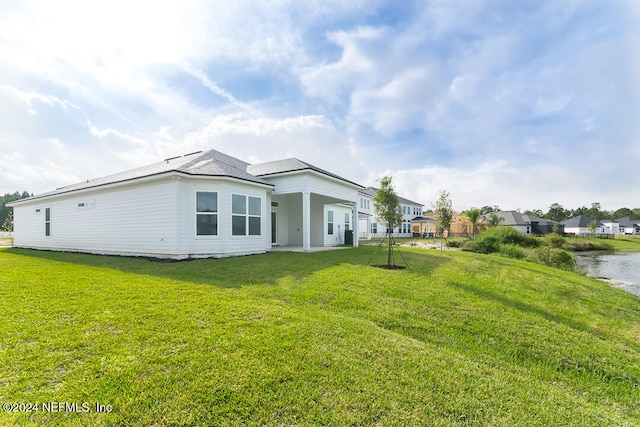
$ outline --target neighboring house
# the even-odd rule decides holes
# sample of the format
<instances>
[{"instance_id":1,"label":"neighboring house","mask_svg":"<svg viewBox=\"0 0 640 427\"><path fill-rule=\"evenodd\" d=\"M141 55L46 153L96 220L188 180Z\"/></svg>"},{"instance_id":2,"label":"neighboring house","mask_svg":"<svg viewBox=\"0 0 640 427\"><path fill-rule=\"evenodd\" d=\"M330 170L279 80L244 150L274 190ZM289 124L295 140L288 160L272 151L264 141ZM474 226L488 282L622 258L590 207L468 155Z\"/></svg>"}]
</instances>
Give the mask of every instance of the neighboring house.
<instances>
[{"instance_id":1,"label":"neighboring house","mask_svg":"<svg viewBox=\"0 0 640 427\"><path fill-rule=\"evenodd\" d=\"M305 251L317 246L337 245L344 241L344 229L354 229L353 245L358 246L357 221L353 221L353 212L357 212L362 186L297 159L289 159L253 165L214 150L172 158L147 166L65 187L9 204L14 210L14 246L24 248L180 259L204 257L220 257L267 252L273 245L301 246Z\"/></svg>"},{"instance_id":2,"label":"neighboring house","mask_svg":"<svg viewBox=\"0 0 640 427\"><path fill-rule=\"evenodd\" d=\"M500 225L509 226L526 235L532 234L535 235L544 235L552 233L555 229L559 234L563 234L566 230L562 223L517 212L518 211L502 211L498 212L494 212L498 218L504 218ZM483 215L483 219L486 221L491 214Z\"/></svg>"},{"instance_id":3,"label":"neighboring house","mask_svg":"<svg viewBox=\"0 0 640 427\"><path fill-rule=\"evenodd\" d=\"M358 212L359 228L359 237L366 240L371 239L374 231L372 225L376 221L373 215L374 215L373 204L372 205L373 198L370 194L366 193L361 189L358 194L359 196L359 207ZM377 232L377 224L376 226L376 234Z\"/></svg>"},{"instance_id":4,"label":"neighboring house","mask_svg":"<svg viewBox=\"0 0 640 427\"><path fill-rule=\"evenodd\" d=\"M369 231L368 238L377 237L384 237L387 233L386 225L377 218L374 206L372 201L377 193L377 189L373 187L368 187L360 191L360 196L364 203L369 199L368 209L364 208L360 210L363 217L360 221L363 227L367 227ZM421 218L423 205L405 198L398 196L399 200L400 208L402 212L402 223L391 232L393 237L412 237L412 223L414 219ZM369 218L365 215L371 215Z\"/></svg>"},{"instance_id":5,"label":"neighboring house","mask_svg":"<svg viewBox=\"0 0 640 427\"><path fill-rule=\"evenodd\" d=\"M590 235L593 233L589 228L589 226L595 219L584 215L580 215L561 222L560 224L564 225L564 233L570 235L583 236ZM605 232L605 228L601 222L596 219L596 228L593 234L600 235L606 234Z\"/></svg>"},{"instance_id":6,"label":"neighboring house","mask_svg":"<svg viewBox=\"0 0 640 427\"><path fill-rule=\"evenodd\" d=\"M445 231L445 237L471 237L472 233L472 228L470 223L462 218L461 214L454 211L449 228L449 229ZM415 221L418 222L423 222L426 233L422 233L428 237L439 237L437 231L437 218L435 218L435 212L428 213L433 216L433 218L427 217L423 217L425 221Z\"/></svg>"},{"instance_id":7,"label":"neighboring house","mask_svg":"<svg viewBox=\"0 0 640 427\"><path fill-rule=\"evenodd\" d=\"M640 219L635 219L627 216L627 217L618 218L616 220L619 224L621 234L630 235L636 235L640 234Z\"/></svg>"},{"instance_id":8,"label":"neighboring house","mask_svg":"<svg viewBox=\"0 0 640 427\"><path fill-rule=\"evenodd\" d=\"M604 234L613 235L624 234L624 231L621 231L621 228L619 223L615 220L600 220L600 224L604 227Z\"/></svg>"}]
</instances>

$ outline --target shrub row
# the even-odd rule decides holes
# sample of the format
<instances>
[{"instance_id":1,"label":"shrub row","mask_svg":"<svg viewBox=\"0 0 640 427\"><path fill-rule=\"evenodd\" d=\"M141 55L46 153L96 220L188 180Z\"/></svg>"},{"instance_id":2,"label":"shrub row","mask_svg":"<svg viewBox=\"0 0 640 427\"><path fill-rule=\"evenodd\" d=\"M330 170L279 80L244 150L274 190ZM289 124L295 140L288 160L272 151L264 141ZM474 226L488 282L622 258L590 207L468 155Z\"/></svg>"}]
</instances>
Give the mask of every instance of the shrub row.
<instances>
[{"instance_id":1,"label":"shrub row","mask_svg":"<svg viewBox=\"0 0 640 427\"><path fill-rule=\"evenodd\" d=\"M525 235L510 227L496 227L482 233L472 240L466 242L463 246L462 250L484 254L497 253L503 256L535 262L562 269L575 271L577 267L574 255L563 249L566 245L565 239L558 235L547 236L544 241L545 245L541 245L541 240Z\"/></svg>"}]
</instances>

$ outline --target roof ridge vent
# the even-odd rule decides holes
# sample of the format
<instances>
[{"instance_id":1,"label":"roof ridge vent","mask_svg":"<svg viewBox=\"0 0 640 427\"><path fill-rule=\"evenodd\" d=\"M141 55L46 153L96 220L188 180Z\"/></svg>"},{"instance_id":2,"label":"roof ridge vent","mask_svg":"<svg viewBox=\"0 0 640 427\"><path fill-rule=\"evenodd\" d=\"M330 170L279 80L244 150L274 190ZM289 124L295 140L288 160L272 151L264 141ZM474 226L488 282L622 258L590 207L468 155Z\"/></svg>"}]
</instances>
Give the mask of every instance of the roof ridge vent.
<instances>
[{"instance_id":1,"label":"roof ridge vent","mask_svg":"<svg viewBox=\"0 0 640 427\"><path fill-rule=\"evenodd\" d=\"M190 155L198 154L204 152L201 150L199 151L197 151L183 155L183 157L192 156Z\"/></svg>"}]
</instances>

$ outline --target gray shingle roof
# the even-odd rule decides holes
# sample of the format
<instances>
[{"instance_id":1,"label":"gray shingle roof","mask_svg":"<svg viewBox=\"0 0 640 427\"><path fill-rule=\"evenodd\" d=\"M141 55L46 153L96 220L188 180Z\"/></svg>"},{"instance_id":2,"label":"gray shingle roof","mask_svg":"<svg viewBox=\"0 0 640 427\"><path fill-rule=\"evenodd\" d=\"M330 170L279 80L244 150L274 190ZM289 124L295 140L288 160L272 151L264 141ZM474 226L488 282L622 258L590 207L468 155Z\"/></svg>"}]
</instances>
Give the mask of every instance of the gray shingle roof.
<instances>
[{"instance_id":1,"label":"gray shingle roof","mask_svg":"<svg viewBox=\"0 0 640 427\"><path fill-rule=\"evenodd\" d=\"M373 198L374 197L376 196L378 189L377 189L373 187L368 187L366 188L360 191L360 192L369 196ZM424 205L420 203L398 196L400 203L405 204L409 204L421 207L425 206Z\"/></svg>"},{"instance_id":2,"label":"gray shingle roof","mask_svg":"<svg viewBox=\"0 0 640 427\"><path fill-rule=\"evenodd\" d=\"M561 222L566 227L578 227L585 228L589 226L589 225L594 219L588 216L582 215L577 216ZM596 220L597 226L600 227L601 225L600 221Z\"/></svg>"},{"instance_id":3,"label":"gray shingle roof","mask_svg":"<svg viewBox=\"0 0 640 427\"><path fill-rule=\"evenodd\" d=\"M295 158L289 158L287 159L279 160L257 164L249 165L247 169L248 172L258 177L265 177L290 172L306 170L312 170L331 177L357 186L362 188L362 186L337 175L310 164Z\"/></svg>"},{"instance_id":4,"label":"gray shingle roof","mask_svg":"<svg viewBox=\"0 0 640 427\"><path fill-rule=\"evenodd\" d=\"M540 225L550 225L557 224L557 222L550 220L533 216L532 215L522 214L516 211L502 211L498 212L493 212L500 218L505 218L501 225L510 226L521 226L530 225L536 223ZM485 220L489 217L490 213L482 216Z\"/></svg>"},{"instance_id":5,"label":"gray shingle roof","mask_svg":"<svg viewBox=\"0 0 640 427\"><path fill-rule=\"evenodd\" d=\"M267 185L273 185L260 178L252 175L247 172L248 163L214 150L209 150L205 152L197 152L178 157L170 158L160 162L107 176L89 180L64 187L20 201L22 202L59 194L124 182L171 172L180 172L188 175L201 176L230 177L251 182Z\"/></svg>"},{"instance_id":6,"label":"gray shingle roof","mask_svg":"<svg viewBox=\"0 0 640 427\"><path fill-rule=\"evenodd\" d=\"M616 221L622 226L626 228L630 228L635 226L640 225L640 219L635 219L628 216L626 217L619 218L614 221Z\"/></svg>"}]
</instances>

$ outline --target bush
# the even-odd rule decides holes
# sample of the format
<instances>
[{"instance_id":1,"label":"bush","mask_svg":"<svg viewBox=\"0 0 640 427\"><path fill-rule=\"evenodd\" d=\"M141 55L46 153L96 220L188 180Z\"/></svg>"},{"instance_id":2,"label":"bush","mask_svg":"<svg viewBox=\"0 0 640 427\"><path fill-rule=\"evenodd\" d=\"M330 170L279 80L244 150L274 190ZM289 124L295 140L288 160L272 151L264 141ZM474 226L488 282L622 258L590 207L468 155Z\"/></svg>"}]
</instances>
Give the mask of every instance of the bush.
<instances>
[{"instance_id":1,"label":"bush","mask_svg":"<svg viewBox=\"0 0 640 427\"><path fill-rule=\"evenodd\" d=\"M544 242L549 246L555 248L561 248L565 246L565 238L560 235L556 233L551 233L544 237Z\"/></svg>"},{"instance_id":2,"label":"bush","mask_svg":"<svg viewBox=\"0 0 640 427\"><path fill-rule=\"evenodd\" d=\"M523 259L527 256L523 248L517 245L509 244L502 244L499 251L500 255L512 258L519 259Z\"/></svg>"},{"instance_id":3,"label":"bush","mask_svg":"<svg viewBox=\"0 0 640 427\"><path fill-rule=\"evenodd\" d=\"M524 235L511 227L504 226L502 227L496 227L483 232L470 241L465 244L463 250L480 253L491 253L500 252L501 245L514 245L522 247L539 247L539 241L535 237Z\"/></svg>"},{"instance_id":4,"label":"bush","mask_svg":"<svg viewBox=\"0 0 640 427\"><path fill-rule=\"evenodd\" d=\"M463 246L464 242L460 240L449 240L446 242L446 246L449 247L455 248L459 248Z\"/></svg>"},{"instance_id":5,"label":"bush","mask_svg":"<svg viewBox=\"0 0 640 427\"><path fill-rule=\"evenodd\" d=\"M500 242L498 238L494 236L488 236L481 238L482 234L476 238L466 243L463 248L464 251L468 251L485 254L499 252L500 248Z\"/></svg>"},{"instance_id":6,"label":"bush","mask_svg":"<svg viewBox=\"0 0 640 427\"><path fill-rule=\"evenodd\" d=\"M566 247L570 250L578 252L579 251L588 251L595 250L595 246L592 243L588 242L579 241L575 241L571 242L567 242Z\"/></svg>"},{"instance_id":7,"label":"bush","mask_svg":"<svg viewBox=\"0 0 640 427\"><path fill-rule=\"evenodd\" d=\"M577 265L574 256L569 252L562 249L545 246L533 250L527 258L528 260L564 270L575 271L577 270Z\"/></svg>"}]
</instances>

